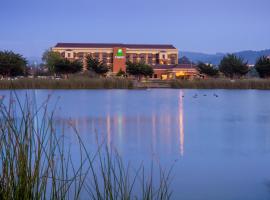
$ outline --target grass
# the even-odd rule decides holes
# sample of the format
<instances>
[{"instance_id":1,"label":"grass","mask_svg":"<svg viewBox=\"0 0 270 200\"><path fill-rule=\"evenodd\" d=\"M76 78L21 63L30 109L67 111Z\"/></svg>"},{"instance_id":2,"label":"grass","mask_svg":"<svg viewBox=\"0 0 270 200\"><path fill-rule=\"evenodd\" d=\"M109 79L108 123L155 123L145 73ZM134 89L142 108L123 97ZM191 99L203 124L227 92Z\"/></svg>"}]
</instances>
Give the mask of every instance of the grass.
<instances>
[{"instance_id":1,"label":"grass","mask_svg":"<svg viewBox=\"0 0 270 200\"><path fill-rule=\"evenodd\" d=\"M159 80L153 80L135 83L131 80L126 78L92 78L86 77L80 76L82 77L71 77L68 79L55 80L51 79L32 79L28 78L13 80L0 80L0 89L122 89L145 88L174 88L197 89L255 89L270 90L270 80L266 79L238 79L234 80L224 79L211 79L205 80L201 79L195 80L169 80L165 81Z\"/></svg>"},{"instance_id":2,"label":"grass","mask_svg":"<svg viewBox=\"0 0 270 200\"><path fill-rule=\"evenodd\" d=\"M170 82L170 86L173 88L177 88L196 89L252 89L269 90L270 88L270 80L266 79L238 79L234 80L224 79L210 79L208 80L175 80Z\"/></svg>"},{"instance_id":3,"label":"grass","mask_svg":"<svg viewBox=\"0 0 270 200\"><path fill-rule=\"evenodd\" d=\"M24 79L10 80L0 80L0 89L129 89L133 88L133 84L131 80L120 78L84 78L62 79L58 80L48 79L40 79L22 78Z\"/></svg>"},{"instance_id":4,"label":"grass","mask_svg":"<svg viewBox=\"0 0 270 200\"><path fill-rule=\"evenodd\" d=\"M156 169L152 166L149 171L142 165L136 169L129 164L126 164L117 152L98 142L98 149L94 152L90 152L87 148L75 127L73 127L77 146L78 152L74 156L65 136L64 132L58 132L54 125L54 114L48 111L48 107L49 97L38 107L34 100L26 95L23 103L16 94L12 92L9 100L1 98L0 106L0 199L6 200L51 199L89 199L104 200L157 199L170 199L171 195L170 187L170 171L163 170L161 167ZM159 171L158 176L154 171Z\"/></svg>"}]
</instances>

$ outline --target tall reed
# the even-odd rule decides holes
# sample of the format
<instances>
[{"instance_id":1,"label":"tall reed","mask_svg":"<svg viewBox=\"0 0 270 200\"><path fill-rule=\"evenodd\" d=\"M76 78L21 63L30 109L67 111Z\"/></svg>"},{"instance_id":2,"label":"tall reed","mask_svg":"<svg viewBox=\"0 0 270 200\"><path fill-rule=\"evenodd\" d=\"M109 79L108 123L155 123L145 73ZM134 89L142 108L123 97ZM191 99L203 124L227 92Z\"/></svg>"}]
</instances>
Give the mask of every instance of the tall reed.
<instances>
[{"instance_id":1,"label":"tall reed","mask_svg":"<svg viewBox=\"0 0 270 200\"><path fill-rule=\"evenodd\" d=\"M58 80L52 79L34 79L26 78L14 80L0 80L0 89L129 89L133 88L133 84L131 80L122 78L89 78L81 77L83 78L63 79Z\"/></svg>"},{"instance_id":2,"label":"tall reed","mask_svg":"<svg viewBox=\"0 0 270 200\"><path fill-rule=\"evenodd\" d=\"M72 148L70 147L64 132L60 132L55 128L54 119L54 113L49 111L48 107L49 97L39 107L34 99L26 95L25 100L21 100L16 93L11 92L10 98L1 98L0 105L0 199L7 200L12 199L16 200L37 199L90 199L105 200L152 199L170 199L171 195L170 184L170 171L166 171L161 168L155 169L147 169L142 165L136 169L129 164L125 163L119 154L102 143L98 143L98 149L94 152L90 152L87 147L76 128L73 126L78 152L77 154L72 153ZM158 174L153 171L159 171Z\"/></svg>"},{"instance_id":3,"label":"tall reed","mask_svg":"<svg viewBox=\"0 0 270 200\"><path fill-rule=\"evenodd\" d=\"M268 79L238 79L234 80L224 79L210 79L208 80L175 80L170 82L170 86L173 88L177 88L198 89L254 89L269 90L270 88L270 80Z\"/></svg>"}]
</instances>

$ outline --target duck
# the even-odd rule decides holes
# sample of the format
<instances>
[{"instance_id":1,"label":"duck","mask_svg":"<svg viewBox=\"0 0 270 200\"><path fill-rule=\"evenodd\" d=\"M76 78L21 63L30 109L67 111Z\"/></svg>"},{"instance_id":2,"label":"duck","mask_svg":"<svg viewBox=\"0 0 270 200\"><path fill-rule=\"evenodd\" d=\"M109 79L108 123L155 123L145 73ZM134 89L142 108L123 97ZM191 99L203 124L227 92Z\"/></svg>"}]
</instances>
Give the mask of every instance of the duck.
<instances>
[{"instance_id":1,"label":"duck","mask_svg":"<svg viewBox=\"0 0 270 200\"><path fill-rule=\"evenodd\" d=\"M198 96L196 93L193 97L193 98L197 98Z\"/></svg>"}]
</instances>

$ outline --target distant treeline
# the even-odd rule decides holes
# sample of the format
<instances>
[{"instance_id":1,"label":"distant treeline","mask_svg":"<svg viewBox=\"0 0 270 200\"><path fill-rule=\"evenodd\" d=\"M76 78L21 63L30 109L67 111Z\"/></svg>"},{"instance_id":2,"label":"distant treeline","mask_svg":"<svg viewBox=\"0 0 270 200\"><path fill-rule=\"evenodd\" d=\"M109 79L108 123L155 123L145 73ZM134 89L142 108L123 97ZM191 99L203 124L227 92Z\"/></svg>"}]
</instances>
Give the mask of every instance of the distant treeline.
<instances>
[{"instance_id":1,"label":"distant treeline","mask_svg":"<svg viewBox=\"0 0 270 200\"><path fill-rule=\"evenodd\" d=\"M100 77L110 76L111 68L101 61L90 56L88 56L83 60L72 60L72 61L62 57L59 52L47 51L45 52L42 59L44 63L43 68L39 70L30 68L27 64L27 60L22 55L9 51L0 51L0 75L3 77L11 77L33 75L41 75L45 76L60 75L67 77L71 74L81 73L83 71L87 71ZM270 77L270 57L262 56L258 58L254 67L250 67L244 59L234 54L227 54L222 59L218 65L213 65L210 63L198 62L197 68L202 77L219 77L238 78L245 77L250 72L256 73L259 77L264 78ZM120 69L116 76L126 77L130 75L137 77L151 77L153 74L153 68L145 63L135 63L127 62L127 67L126 72Z\"/></svg>"},{"instance_id":2,"label":"distant treeline","mask_svg":"<svg viewBox=\"0 0 270 200\"><path fill-rule=\"evenodd\" d=\"M257 72L258 76L262 78L269 78L270 76L270 60L268 57L264 56L258 58L254 67L250 67L244 59L233 54L229 54L225 56L224 56L219 65L216 66L208 63L199 62L197 66L198 70L200 74L205 75L209 77L217 77L224 76L232 79L233 78L240 78L246 76L249 72L253 70L253 71Z\"/></svg>"},{"instance_id":3,"label":"distant treeline","mask_svg":"<svg viewBox=\"0 0 270 200\"><path fill-rule=\"evenodd\" d=\"M21 55L15 53L11 51L0 51L0 74L3 77L7 77L26 76L30 75L43 76L61 76L68 77L68 75L73 74L84 72L88 72L97 77L103 77L111 75L111 68L102 61L96 59L89 55L84 59L70 60L62 57L59 52L54 52L50 50L44 52L42 59L45 65L42 65L38 68L27 65L27 60ZM126 77L130 75L137 77L145 76L145 77L153 75L153 68L145 63L141 62L139 63L135 63L127 62L126 72L120 69L116 75L120 77Z\"/></svg>"}]
</instances>

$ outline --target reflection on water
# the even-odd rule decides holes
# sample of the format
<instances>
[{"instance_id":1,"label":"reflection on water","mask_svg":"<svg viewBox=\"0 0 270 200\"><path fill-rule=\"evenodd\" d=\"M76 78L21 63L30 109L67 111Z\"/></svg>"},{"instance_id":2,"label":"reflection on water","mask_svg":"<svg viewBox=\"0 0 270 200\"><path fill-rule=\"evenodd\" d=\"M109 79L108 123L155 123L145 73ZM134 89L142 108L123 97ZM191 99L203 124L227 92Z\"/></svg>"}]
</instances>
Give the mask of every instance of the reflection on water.
<instances>
[{"instance_id":1,"label":"reflection on water","mask_svg":"<svg viewBox=\"0 0 270 200\"><path fill-rule=\"evenodd\" d=\"M179 94L179 131L180 135L179 133L180 143L180 155L183 156L184 154L184 127L183 118L184 114L183 105L183 99L182 99L184 96L182 89L181 91L180 89Z\"/></svg>"},{"instance_id":2,"label":"reflection on water","mask_svg":"<svg viewBox=\"0 0 270 200\"><path fill-rule=\"evenodd\" d=\"M110 147L111 141L111 120L110 115L108 112L106 120L107 134L107 143L108 147Z\"/></svg>"},{"instance_id":3,"label":"reflection on water","mask_svg":"<svg viewBox=\"0 0 270 200\"><path fill-rule=\"evenodd\" d=\"M79 133L89 148L96 147L96 136L105 141L107 145L118 150L119 154L126 160L138 164L158 160L162 166L170 167L174 163L173 174L173 199L184 199L188 200L207 199L232 200L237 199L254 200L269 199L269 192L264 183L270 179L270 111L269 101L270 91L242 90L196 90L177 90L163 89L161 90L60 90L55 91L43 90L36 90L35 93L37 102L41 102L47 98L48 94L52 93L52 101L57 103L57 97L61 97L55 110L56 114L55 122L60 131L65 126L65 133L72 143L73 139L67 124L71 124L77 128ZM26 91L19 91L22 97ZM8 91L0 92L7 95ZM196 93L198 98L193 98ZM75 142L72 147L77 147ZM218 98L212 94L218 94ZM51 108L54 111L54 103Z\"/></svg>"},{"instance_id":4,"label":"reflection on water","mask_svg":"<svg viewBox=\"0 0 270 200\"><path fill-rule=\"evenodd\" d=\"M106 133L102 136L106 141L107 145L110 147L111 145L115 146L124 145L130 134L135 136L131 143L137 144L138 148L143 143L147 143L147 146L151 148L151 153L156 154L159 150L161 144L167 153L173 152L175 146L173 145L177 144L179 153L181 157L184 155L184 120L183 95L183 91L180 91L177 106L172 110L168 109L164 109L163 114L161 115L154 111L148 117L138 113L136 116L125 116L125 114L120 111L112 115L109 109L105 117L93 117L87 116L74 118L58 115L55 121L57 127L61 128L67 125L76 127L81 135L86 135L92 139L93 133L100 134ZM179 138L177 143L175 137ZM178 114L176 116L174 111Z\"/></svg>"}]
</instances>

